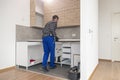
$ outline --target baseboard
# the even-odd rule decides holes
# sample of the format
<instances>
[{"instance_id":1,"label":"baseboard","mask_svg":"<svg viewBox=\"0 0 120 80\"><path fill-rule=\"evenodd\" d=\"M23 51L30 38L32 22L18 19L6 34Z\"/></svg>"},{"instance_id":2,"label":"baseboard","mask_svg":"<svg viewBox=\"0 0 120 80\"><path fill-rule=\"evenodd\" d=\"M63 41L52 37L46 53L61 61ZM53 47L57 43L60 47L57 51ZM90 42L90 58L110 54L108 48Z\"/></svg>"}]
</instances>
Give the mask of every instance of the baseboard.
<instances>
[{"instance_id":1,"label":"baseboard","mask_svg":"<svg viewBox=\"0 0 120 80\"><path fill-rule=\"evenodd\" d=\"M5 69L0 69L0 73L5 72L10 70L15 69L15 66L11 66L13 67L3 68Z\"/></svg>"},{"instance_id":2,"label":"baseboard","mask_svg":"<svg viewBox=\"0 0 120 80\"><path fill-rule=\"evenodd\" d=\"M99 61L101 61L112 62L112 60L108 59L99 59Z\"/></svg>"},{"instance_id":3,"label":"baseboard","mask_svg":"<svg viewBox=\"0 0 120 80\"><path fill-rule=\"evenodd\" d=\"M92 78L92 77L97 69L99 64L98 63L94 70L90 76L88 80L91 80Z\"/></svg>"}]
</instances>

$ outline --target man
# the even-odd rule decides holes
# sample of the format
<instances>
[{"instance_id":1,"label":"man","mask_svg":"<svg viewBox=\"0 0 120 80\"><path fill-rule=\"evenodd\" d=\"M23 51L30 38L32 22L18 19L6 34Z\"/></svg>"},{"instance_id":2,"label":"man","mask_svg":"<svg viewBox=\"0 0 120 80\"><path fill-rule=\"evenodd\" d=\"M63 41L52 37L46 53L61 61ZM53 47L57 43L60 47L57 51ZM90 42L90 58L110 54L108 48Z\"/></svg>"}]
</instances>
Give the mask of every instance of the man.
<instances>
[{"instance_id":1,"label":"man","mask_svg":"<svg viewBox=\"0 0 120 80\"><path fill-rule=\"evenodd\" d=\"M45 26L42 32L43 32L43 38L42 36L43 44L44 54L43 58L42 67L44 72L48 72L47 65L48 61L47 63L48 59L49 55L50 57L50 66L49 64L51 70L52 69L56 68L56 67L55 63L54 65L55 57L55 40L57 36L56 37L56 32L55 32L57 27L57 23L59 18L57 15L55 15L52 17L52 21L48 22Z\"/></svg>"}]
</instances>

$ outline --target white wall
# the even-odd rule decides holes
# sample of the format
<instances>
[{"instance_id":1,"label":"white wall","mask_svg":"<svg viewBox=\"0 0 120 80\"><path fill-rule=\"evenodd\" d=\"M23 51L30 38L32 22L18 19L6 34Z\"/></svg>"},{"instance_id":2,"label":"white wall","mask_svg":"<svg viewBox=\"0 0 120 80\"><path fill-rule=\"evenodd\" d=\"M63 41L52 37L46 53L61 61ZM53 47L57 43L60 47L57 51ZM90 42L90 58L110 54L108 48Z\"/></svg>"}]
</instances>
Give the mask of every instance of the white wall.
<instances>
[{"instance_id":1,"label":"white wall","mask_svg":"<svg viewBox=\"0 0 120 80\"><path fill-rule=\"evenodd\" d=\"M111 23L112 19L112 14L115 12L120 12L120 0L99 0L99 58L102 59L111 59L112 58L111 47L112 42L111 44L112 34L112 25L111 27L112 21Z\"/></svg>"},{"instance_id":2,"label":"white wall","mask_svg":"<svg viewBox=\"0 0 120 80\"><path fill-rule=\"evenodd\" d=\"M15 64L15 36L16 38L15 33L16 35L15 30L16 24L29 26L30 24L30 17L29 19L30 13L30 4L29 0L0 0L0 69L7 68L7 67L14 66Z\"/></svg>"},{"instance_id":3,"label":"white wall","mask_svg":"<svg viewBox=\"0 0 120 80\"><path fill-rule=\"evenodd\" d=\"M80 37L81 41L81 50L80 48L81 52L81 80L88 80L88 79L98 63L98 0L81 0L81 39Z\"/></svg>"}]
</instances>

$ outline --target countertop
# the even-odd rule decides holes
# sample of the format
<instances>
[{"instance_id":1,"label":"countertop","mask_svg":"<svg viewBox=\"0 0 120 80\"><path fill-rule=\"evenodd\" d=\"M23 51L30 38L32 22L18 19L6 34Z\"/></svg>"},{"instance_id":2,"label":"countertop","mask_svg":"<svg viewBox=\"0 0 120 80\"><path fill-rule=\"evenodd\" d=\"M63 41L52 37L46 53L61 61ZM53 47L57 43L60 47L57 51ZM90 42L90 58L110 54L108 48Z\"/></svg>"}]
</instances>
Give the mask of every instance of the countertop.
<instances>
[{"instance_id":1,"label":"countertop","mask_svg":"<svg viewBox=\"0 0 120 80\"><path fill-rule=\"evenodd\" d=\"M59 39L58 43L59 42L80 42L80 39ZM30 40L26 41L28 42L41 42L43 40L41 39L32 39Z\"/></svg>"},{"instance_id":2,"label":"countertop","mask_svg":"<svg viewBox=\"0 0 120 80\"><path fill-rule=\"evenodd\" d=\"M57 29L61 28L65 28L76 27L80 27L80 25L69 25L65 26L58 26ZM34 28L38 28L43 29L45 27L43 26L38 25L34 25L30 27Z\"/></svg>"}]
</instances>

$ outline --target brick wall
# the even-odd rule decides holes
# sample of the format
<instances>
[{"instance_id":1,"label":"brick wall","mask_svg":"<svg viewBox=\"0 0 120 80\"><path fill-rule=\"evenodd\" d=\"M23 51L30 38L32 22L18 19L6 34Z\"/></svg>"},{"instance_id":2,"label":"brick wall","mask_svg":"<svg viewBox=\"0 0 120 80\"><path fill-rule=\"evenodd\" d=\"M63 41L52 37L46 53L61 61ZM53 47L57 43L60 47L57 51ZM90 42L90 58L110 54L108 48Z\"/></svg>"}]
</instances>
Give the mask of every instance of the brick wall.
<instances>
[{"instance_id":1,"label":"brick wall","mask_svg":"<svg viewBox=\"0 0 120 80\"><path fill-rule=\"evenodd\" d=\"M44 4L44 24L51 20L52 16L54 15L58 15L60 17L59 21L58 26L67 26L76 25L80 25L80 0L52 0L54 1L50 3L46 2Z\"/></svg>"}]
</instances>

